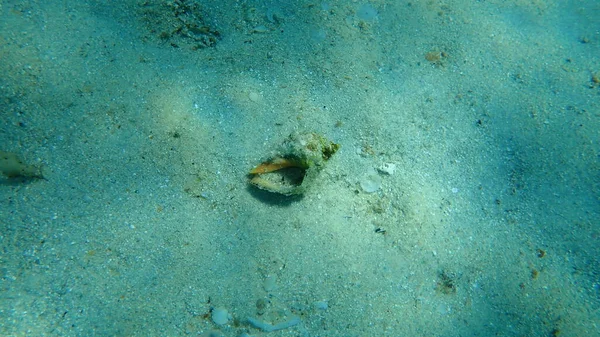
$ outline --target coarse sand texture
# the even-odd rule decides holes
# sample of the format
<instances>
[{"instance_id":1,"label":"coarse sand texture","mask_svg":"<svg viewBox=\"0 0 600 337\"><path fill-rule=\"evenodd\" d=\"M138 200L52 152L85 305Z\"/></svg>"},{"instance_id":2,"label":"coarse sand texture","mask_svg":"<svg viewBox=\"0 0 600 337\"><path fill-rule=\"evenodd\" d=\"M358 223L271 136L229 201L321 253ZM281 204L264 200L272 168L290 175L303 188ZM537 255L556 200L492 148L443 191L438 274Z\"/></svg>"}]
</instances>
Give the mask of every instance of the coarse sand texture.
<instances>
[{"instance_id":1,"label":"coarse sand texture","mask_svg":"<svg viewBox=\"0 0 600 337\"><path fill-rule=\"evenodd\" d=\"M218 0L30 1L4 0L0 4L0 336L141 336L256 337L461 336L600 337L600 2L596 0L562 1L523 0L329 1Z\"/></svg>"}]
</instances>

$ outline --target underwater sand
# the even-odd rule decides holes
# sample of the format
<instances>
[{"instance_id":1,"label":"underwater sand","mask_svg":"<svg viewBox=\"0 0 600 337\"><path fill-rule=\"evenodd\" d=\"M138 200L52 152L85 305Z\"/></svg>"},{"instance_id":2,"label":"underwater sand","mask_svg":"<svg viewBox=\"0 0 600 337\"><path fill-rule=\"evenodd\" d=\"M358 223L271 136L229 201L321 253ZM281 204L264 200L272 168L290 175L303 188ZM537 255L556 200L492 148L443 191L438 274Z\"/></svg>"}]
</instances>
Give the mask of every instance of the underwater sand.
<instances>
[{"instance_id":1,"label":"underwater sand","mask_svg":"<svg viewBox=\"0 0 600 337\"><path fill-rule=\"evenodd\" d=\"M41 166L45 179L0 178L0 336L477 336L600 336L600 3L596 1L346 1L314 2L150 0L90 1L0 1L0 150L18 154L28 164ZM248 184L247 172L267 157L293 132L316 132L341 145L304 197L289 198L258 190ZM253 321L266 324L295 323L275 331L261 331ZM365 179L380 185L372 194L363 190ZM395 171L378 170L385 164L395 166Z\"/></svg>"}]
</instances>

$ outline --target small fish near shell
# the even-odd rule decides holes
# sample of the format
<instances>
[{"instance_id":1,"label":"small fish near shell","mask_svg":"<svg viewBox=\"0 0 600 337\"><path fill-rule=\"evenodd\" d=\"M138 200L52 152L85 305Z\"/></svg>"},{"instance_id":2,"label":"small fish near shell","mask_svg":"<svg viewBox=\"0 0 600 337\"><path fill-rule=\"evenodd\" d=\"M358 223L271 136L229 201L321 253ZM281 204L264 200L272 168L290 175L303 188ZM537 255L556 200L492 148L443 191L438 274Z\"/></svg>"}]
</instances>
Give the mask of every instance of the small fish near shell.
<instances>
[{"instance_id":1,"label":"small fish near shell","mask_svg":"<svg viewBox=\"0 0 600 337\"><path fill-rule=\"evenodd\" d=\"M276 155L256 166L249 173L249 183L260 189L288 196L303 194L306 190L314 181L328 159L339 149L339 145L329 141L323 137L313 133L306 133L302 134L292 134L284 141Z\"/></svg>"}]
</instances>

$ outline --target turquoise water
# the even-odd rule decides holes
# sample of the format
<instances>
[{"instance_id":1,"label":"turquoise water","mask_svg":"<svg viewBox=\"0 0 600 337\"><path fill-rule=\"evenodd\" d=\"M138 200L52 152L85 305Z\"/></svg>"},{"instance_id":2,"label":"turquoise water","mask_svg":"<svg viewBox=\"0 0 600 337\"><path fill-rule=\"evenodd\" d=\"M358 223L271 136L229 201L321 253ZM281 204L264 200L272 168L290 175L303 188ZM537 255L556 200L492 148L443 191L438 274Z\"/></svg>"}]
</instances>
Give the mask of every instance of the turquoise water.
<instances>
[{"instance_id":1,"label":"turquoise water","mask_svg":"<svg viewBox=\"0 0 600 337\"><path fill-rule=\"evenodd\" d=\"M132 0L116 2L98 1L0 1L0 150L17 155L24 164L41 170L43 177L0 177L0 336L600 336L600 130L600 4L596 1L337 1L284 3L252 1ZM314 132L341 145L304 195L290 198L256 189L248 184L248 171L274 154L288 135Z\"/></svg>"}]
</instances>

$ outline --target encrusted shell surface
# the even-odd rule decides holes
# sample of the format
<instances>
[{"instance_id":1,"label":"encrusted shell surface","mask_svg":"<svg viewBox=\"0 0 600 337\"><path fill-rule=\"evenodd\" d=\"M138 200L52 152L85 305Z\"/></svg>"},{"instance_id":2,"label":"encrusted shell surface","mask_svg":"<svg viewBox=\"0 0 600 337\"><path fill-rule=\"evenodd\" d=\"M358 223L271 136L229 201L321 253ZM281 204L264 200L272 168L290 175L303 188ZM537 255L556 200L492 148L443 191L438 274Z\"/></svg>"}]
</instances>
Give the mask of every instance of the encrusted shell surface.
<instances>
[{"instance_id":1,"label":"encrusted shell surface","mask_svg":"<svg viewBox=\"0 0 600 337\"><path fill-rule=\"evenodd\" d=\"M264 161L249 172L251 184L261 189L289 196L302 194L314 181L328 159L339 149L339 145L334 143L315 133L305 133L301 134L295 133L285 139L275 155Z\"/></svg>"}]
</instances>

